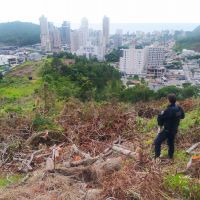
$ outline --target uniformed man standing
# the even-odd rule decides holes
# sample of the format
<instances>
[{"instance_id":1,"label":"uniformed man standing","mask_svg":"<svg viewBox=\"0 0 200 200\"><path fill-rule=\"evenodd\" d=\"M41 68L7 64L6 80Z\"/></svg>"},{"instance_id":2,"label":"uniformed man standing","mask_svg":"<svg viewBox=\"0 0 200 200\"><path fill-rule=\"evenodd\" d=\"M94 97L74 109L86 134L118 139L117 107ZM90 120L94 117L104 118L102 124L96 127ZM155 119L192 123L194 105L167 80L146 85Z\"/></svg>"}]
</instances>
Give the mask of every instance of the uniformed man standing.
<instances>
[{"instance_id":1,"label":"uniformed man standing","mask_svg":"<svg viewBox=\"0 0 200 200\"><path fill-rule=\"evenodd\" d=\"M174 150L174 145L176 134L177 133L179 124L181 119L184 119L185 115L183 110L180 106L176 105L176 95L174 94L169 94L168 97L169 103L170 103L166 110L162 111L161 114L159 114L157 119L158 123L159 126L164 127L162 131L158 133L158 134L154 142L155 148L155 158L159 158L160 157L161 149L161 144L166 140L167 140L168 148L168 156L171 160L173 158Z\"/></svg>"}]
</instances>

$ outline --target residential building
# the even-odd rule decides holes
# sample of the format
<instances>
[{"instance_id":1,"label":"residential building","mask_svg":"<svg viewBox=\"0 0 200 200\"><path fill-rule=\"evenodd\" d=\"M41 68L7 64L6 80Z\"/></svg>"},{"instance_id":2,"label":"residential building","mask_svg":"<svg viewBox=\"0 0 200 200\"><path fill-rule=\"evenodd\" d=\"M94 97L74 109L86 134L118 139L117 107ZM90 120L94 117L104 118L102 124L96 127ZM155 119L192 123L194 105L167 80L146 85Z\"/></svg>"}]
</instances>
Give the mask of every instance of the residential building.
<instances>
[{"instance_id":1,"label":"residential building","mask_svg":"<svg viewBox=\"0 0 200 200\"><path fill-rule=\"evenodd\" d=\"M49 33L50 37L51 49L53 52L59 52L61 49L61 43L60 32L58 28L53 25L53 23L49 23L48 26L49 24Z\"/></svg>"},{"instance_id":2,"label":"residential building","mask_svg":"<svg viewBox=\"0 0 200 200\"><path fill-rule=\"evenodd\" d=\"M147 77L153 78L162 77L165 71L164 64L164 48L160 47L145 47L145 71L147 75Z\"/></svg>"},{"instance_id":3,"label":"residential building","mask_svg":"<svg viewBox=\"0 0 200 200\"><path fill-rule=\"evenodd\" d=\"M61 42L63 45L67 45L70 46L70 41L71 43L70 36L70 22L64 21L61 28L60 27L61 37Z\"/></svg>"},{"instance_id":4,"label":"residential building","mask_svg":"<svg viewBox=\"0 0 200 200\"><path fill-rule=\"evenodd\" d=\"M46 18L43 16L41 16L39 20L40 20L40 33L41 43L41 47L42 51L46 52L50 52L51 50L51 45L49 31L48 23L47 18Z\"/></svg>"},{"instance_id":5,"label":"residential building","mask_svg":"<svg viewBox=\"0 0 200 200\"><path fill-rule=\"evenodd\" d=\"M103 21L103 39L106 45L109 43L109 39L110 25L110 21L108 17L106 16L104 16Z\"/></svg>"},{"instance_id":6,"label":"residential building","mask_svg":"<svg viewBox=\"0 0 200 200\"><path fill-rule=\"evenodd\" d=\"M117 30L116 33L113 38L113 44L115 49L116 47L116 49L120 47L121 45L122 47L123 39L123 34L122 30Z\"/></svg>"},{"instance_id":7,"label":"residential building","mask_svg":"<svg viewBox=\"0 0 200 200\"><path fill-rule=\"evenodd\" d=\"M76 52L77 55L80 56L84 56L88 58L88 59L94 57L96 57L98 60L98 54L99 56L98 51L98 47L96 46L94 46L90 44L89 44L85 46L81 46Z\"/></svg>"},{"instance_id":8,"label":"residential building","mask_svg":"<svg viewBox=\"0 0 200 200\"><path fill-rule=\"evenodd\" d=\"M79 48L80 47L79 38L79 31L77 30L73 30L72 29L70 38L71 40L71 51L72 53L76 53L76 52Z\"/></svg>"},{"instance_id":9,"label":"residential building","mask_svg":"<svg viewBox=\"0 0 200 200\"><path fill-rule=\"evenodd\" d=\"M102 31L100 30L89 30L89 39L92 45L99 46L102 44Z\"/></svg>"},{"instance_id":10,"label":"residential building","mask_svg":"<svg viewBox=\"0 0 200 200\"><path fill-rule=\"evenodd\" d=\"M120 71L130 75L138 75L142 74L142 73L144 69L144 49L139 49L132 48L128 49L123 49L123 57L120 58Z\"/></svg>"},{"instance_id":11,"label":"residential building","mask_svg":"<svg viewBox=\"0 0 200 200\"><path fill-rule=\"evenodd\" d=\"M89 29L88 20L85 18L83 18L81 22L81 25L79 31L79 38L80 46L85 46L87 43L89 35Z\"/></svg>"}]
</instances>

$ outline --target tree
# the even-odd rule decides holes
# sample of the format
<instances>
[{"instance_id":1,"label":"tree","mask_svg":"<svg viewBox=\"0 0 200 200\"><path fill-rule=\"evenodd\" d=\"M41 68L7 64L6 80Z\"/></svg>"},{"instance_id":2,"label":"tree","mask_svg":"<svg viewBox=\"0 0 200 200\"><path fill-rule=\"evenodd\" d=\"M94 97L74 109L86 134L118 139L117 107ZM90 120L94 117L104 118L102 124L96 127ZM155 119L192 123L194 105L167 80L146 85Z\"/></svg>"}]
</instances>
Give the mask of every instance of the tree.
<instances>
[{"instance_id":1,"label":"tree","mask_svg":"<svg viewBox=\"0 0 200 200\"><path fill-rule=\"evenodd\" d=\"M118 48L119 49L115 49L111 52L109 54L105 55L105 58L107 62L119 62L119 60L122 55L122 51Z\"/></svg>"},{"instance_id":2,"label":"tree","mask_svg":"<svg viewBox=\"0 0 200 200\"><path fill-rule=\"evenodd\" d=\"M157 91L155 95L155 99L160 99L164 97L168 97L166 96L170 93L175 93L178 98L180 98L181 93L181 89L176 87L177 86L168 86L163 88L162 88Z\"/></svg>"},{"instance_id":3,"label":"tree","mask_svg":"<svg viewBox=\"0 0 200 200\"><path fill-rule=\"evenodd\" d=\"M134 103L132 102L144 101L148 101L154 97L154 92L147 87L143 85L136 85L136 86L123 90L120 96L121 101L130 102Z\"/></svg>"},{"instance_id":4,"label":"tree","mask_svg":"<svg viewBox=\"0 0 200 200\"><path fill-rule=\"evenodd\" d=\"M182 89L181 93L181 97L184 99L192 97L197 97L199 94L199 87L195 86L190 86L192 85L188 86L187 86Z\"/></svg>"},{"instance_id":5,"label":"tree","mask_svg":"<svg viewBox=\"0 0 200 200\"><path fill-rule=\"evenodd\" d=\"M3 75L0 71L0 80L3 79Z\"/></svg>"},{"instance_id":6,"label":"tree","mask_svg":"<svg viewBox=\"0 0 200 200\"><path fill-rule=\"evenodd\" d=\"M105 63L96 62L95 60L89 60L84 57L76 57L76 63L72 65L66 66L68 65L63 64L61 56L65 56L65 54L57 56L57 53L50 62L48 60L45 64L42 71L43 80L47 81L61 99L66 98L73 96L77 97L83 101L94 99L98 101L105 100L110 98L119 96L122 87L121 76L118 70L111 66Z\"/></svg>"},{"instance_id":7,"label":"tree","mask_svg":"<svg viewBox=\"0 0 200 200\"><path fill-rule=\"evenodd\" d=\"M139 82L139 76L138 75L134 75L133 80L138 80Z\"/></svg>"}]
</instances>

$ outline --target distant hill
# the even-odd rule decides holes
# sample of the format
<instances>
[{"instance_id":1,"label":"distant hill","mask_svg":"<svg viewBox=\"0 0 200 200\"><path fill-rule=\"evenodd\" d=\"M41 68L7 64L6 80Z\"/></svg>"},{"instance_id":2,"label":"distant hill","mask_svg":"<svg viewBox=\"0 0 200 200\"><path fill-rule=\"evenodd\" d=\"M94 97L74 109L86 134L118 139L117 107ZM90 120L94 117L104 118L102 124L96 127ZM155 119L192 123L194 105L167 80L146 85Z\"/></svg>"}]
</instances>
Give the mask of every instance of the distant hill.
<instances>
[{"instance_id":1,"label":"distant hill","mask_svg":"<svg viewBox=\"0 0 200 200\"><path fill-rule=\"evenodd\" d=\"M200 33L200 25L196 28L195 28L193 32L196 33Z\"/></svg>"},{"instance_id":2,"label":"distant hill","mask_svg":"<svg viewBox=\"0 0 200 200\"><path fill-rule=\"evenodd\" d=\"M0 45L18 45L16 46L30 45L35 44L40 42L40 29L39 25L27 22L22 22L16 21L14 22L4 23L0 23Z\"/></svg>"},{"instance_id":3,"label":"distant hill","mask_svg":"<svg viewBox=\"0 0 200 200\"><path fill-rule=\"evenodd\" d=\"M175 47L176 50L188 49L195 50L200 52L200 26L199 26L196 28L191 32L186 32L186 34L184 35L179 35L177 38L176 44Z\"/></svg>"}]
</instances>

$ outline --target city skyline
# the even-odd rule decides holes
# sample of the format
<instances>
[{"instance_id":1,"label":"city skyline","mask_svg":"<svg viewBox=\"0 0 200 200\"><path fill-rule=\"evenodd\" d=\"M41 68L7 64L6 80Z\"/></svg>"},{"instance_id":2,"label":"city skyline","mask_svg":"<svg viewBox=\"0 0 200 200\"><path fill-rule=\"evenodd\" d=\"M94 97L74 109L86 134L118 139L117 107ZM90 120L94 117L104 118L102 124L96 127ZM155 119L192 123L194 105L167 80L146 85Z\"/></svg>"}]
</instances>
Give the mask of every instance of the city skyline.
<instances>
[{"instance_id":1,"label":"city skyline","mask_svg":"<svg viewBox=\"0 0 200 200\"><path fill-rule=\"evenodd\" d=\"M72 23L79 23L82 17L86 17L90 23L101 23L101 20L104 15L109 16L113 24L114 23L199 23L200 19L200 15L197 15L198 11L198 8L200 4L198 0L175 0L177 1L170 0L166 1L162 0L153 0L149 1L145 0L138 1L132 0L125 0L122 2L111 0L86 0L82 1L78 0L46 0L40 1L42 0L28 1L28 5L26 0L19 0L15 1L11 0L1 2L1 8L3 8L0 13L0 22L6 22L19 20L20 21L29 21L34 23L38 23L38 16L41 16L43 14L51 21L57 24L64 20L69 21Z\"/></svg>"}]
</instances>

